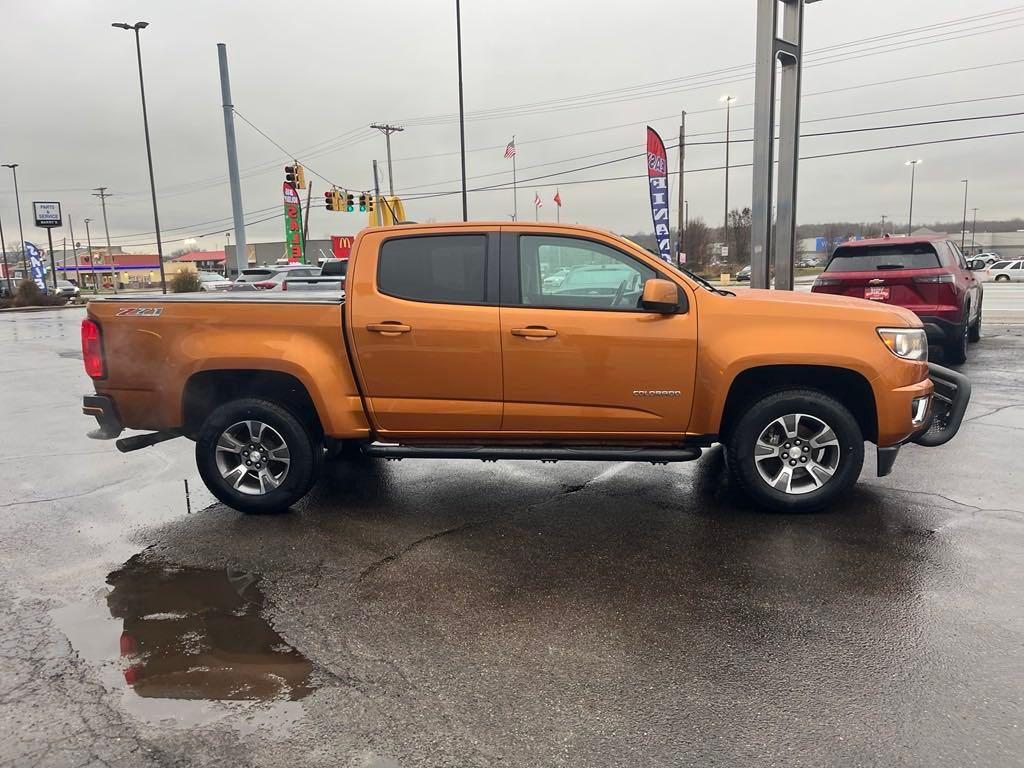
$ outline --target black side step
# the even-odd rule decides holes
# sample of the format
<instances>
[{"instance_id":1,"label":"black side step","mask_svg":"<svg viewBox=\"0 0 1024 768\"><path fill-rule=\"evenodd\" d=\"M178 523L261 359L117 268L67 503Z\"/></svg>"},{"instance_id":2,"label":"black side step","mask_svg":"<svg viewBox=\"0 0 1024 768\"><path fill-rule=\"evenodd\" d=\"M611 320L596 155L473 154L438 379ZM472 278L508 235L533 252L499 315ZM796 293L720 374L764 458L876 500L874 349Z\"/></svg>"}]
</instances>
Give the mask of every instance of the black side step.
<instances>
[{"instance_id":1,"label":"black side step","mask_svg":"<svg viewBox=\"0 0 1024 768\"><path fill-rule=\"evenodd\" d=\"M118 450L123 453L127 453L154 445L181 436L181 432L174 430L166 430L118 439L115 443Z\"/></svg>"},{"instance_id":2,"label":"black side step","mask_svg":"<svg viewBox=\"0 0 1024 768\"><path fill-rule=\"evenodd\" d=\"M659 463L692 461L701 458L701 449L697 447L659 448L615 447L581 447L467 446L410 446L374 443L363 447L361 452L370 457L393 459L417 458L422 459L476 459L486 461L509 460L574 461L625 461Z\"/></svg>"}]
</instances>

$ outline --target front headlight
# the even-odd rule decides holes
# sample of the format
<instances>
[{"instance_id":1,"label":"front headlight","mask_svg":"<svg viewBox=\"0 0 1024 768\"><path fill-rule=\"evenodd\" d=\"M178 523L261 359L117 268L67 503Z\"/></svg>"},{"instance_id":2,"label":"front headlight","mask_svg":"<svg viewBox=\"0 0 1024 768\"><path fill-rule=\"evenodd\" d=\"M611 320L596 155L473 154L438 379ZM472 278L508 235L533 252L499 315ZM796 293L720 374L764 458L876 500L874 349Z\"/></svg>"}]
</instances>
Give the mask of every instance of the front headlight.
<instances>
[{"instance_id":1,"label":"front headlight","mask_svg":"<svg viewBox=\"0 0 1024 768\"><path fill-rule=\"evenodd\" d=\"M894 355L903 359L918 361L927 361L928 353L928 344L925 332L920 328L878 328L877 331L881 339Z\"/></svg>"}]
</instances>

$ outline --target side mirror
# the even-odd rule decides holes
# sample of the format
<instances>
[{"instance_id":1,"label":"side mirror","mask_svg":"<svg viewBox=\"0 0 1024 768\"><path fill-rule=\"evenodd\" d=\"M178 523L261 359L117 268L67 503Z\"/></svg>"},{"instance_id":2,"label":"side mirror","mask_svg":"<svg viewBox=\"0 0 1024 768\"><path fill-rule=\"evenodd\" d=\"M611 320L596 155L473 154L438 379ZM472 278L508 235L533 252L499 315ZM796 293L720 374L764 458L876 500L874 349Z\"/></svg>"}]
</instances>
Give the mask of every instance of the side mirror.
<instances>
[{"instance_id":1,"label":"side mirror","mask_svg":"<svg viewBox=\"0 0 1024 768\"><path fill-rule=\"evenodd\" d=\"M981 259L975 259L968 263L969 268L973 271L981 271L986 268L986 264L985 260Z\"/></svg>"},{"instance_id":2,"label":"side mirror","mask_svg":"<svg viewBox=\"0 0 1024 768\"><path fill-rule=\"evenodd\" d=\"M679 308L679 300L678 287L670 281L662 279L649 279L644 284L641 306L645 309L654 312L665 314L672 314L677 312Z\"/></svg>"}]
</instances>

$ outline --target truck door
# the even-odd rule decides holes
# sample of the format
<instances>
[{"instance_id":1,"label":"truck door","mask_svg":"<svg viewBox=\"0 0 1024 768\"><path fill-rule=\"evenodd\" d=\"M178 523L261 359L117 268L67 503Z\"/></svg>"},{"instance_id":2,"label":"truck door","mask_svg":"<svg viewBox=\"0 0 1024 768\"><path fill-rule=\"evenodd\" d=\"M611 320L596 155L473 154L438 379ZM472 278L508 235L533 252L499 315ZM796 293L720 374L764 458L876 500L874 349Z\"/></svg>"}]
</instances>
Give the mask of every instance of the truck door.
<instances>
[{"instance_id":1,"label":"truck door","mask_svg":"<svg viewBox=\"0 0 1024 768\"><path fill-rule=\"evenodd\" d=\"M497 227L492 231L396 234L388 232L369 233L362 238L347 286L350 337L354 345L354 364L374 423L383 435L408 436L499 431L503 406L498 304Z\"/></svg>"},{"instance_id":2,"label":"truck door","mask_svg":"<svg viewBox=\"0 0 1024 768\"><path fill-rule=\"evenodd\" d=\"M501 329L505 405L502 431L606 439L678 439L688 426L695 378L697 327L693 303L686 288L680 288L680 296L687 297L678 314L659 314L638 308L645 281L654 278L674 279L614 243L559 235L504 232L501 241L502 283Z\"/></svg>"}]
</instances>

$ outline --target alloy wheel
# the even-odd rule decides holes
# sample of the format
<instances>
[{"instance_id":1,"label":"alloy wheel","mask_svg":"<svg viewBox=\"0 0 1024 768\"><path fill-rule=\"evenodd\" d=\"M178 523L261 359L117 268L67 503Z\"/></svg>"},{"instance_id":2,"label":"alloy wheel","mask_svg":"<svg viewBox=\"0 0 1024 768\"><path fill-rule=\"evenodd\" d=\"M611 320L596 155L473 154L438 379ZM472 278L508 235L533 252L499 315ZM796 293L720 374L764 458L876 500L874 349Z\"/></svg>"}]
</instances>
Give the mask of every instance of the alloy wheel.
<instances>
[{"instance_id":1,"label":"alloy wheel","mask_svg":"<svg viewBox=\"0 0 1024 768\"><path fill-rule=\"evenodd\" d=\"M842 453L838 439L832 427L816 416L798 413L785 415L774 420L763 429L754 446L754 464L761 478L773 489L791 495L801 495L815 491L830 481L838 469Z\"/></svg>"},{"instance_id":2,"label":"alloy wheel","mask_svg":"<svg viewBox=\"0 0 1024 768\"><path fill-rule=\"evenodd\" d=\"M288 475L291 459L287 443L278 431L266 423L256 420L247 420L234 423L222 432L216 443L216 464L222 478L238 492L249 495L263 495L279 487Z\"/></svg>"}]
</instances>

